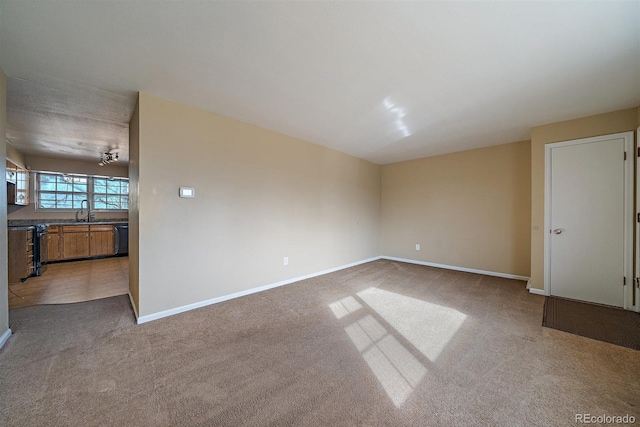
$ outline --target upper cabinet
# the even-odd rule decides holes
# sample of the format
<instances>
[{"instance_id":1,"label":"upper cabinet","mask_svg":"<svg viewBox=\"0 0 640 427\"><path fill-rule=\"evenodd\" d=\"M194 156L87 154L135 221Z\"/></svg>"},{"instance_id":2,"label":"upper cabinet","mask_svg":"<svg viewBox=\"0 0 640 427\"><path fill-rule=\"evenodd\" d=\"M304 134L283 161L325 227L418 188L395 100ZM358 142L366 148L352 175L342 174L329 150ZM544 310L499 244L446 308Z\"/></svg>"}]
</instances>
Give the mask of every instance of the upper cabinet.
<instances>
[{"instance_id":1,"label":"upper cabinet","mask_svg":"<svg viewBox=\"0 0 640 427\"><path fill-rule=\"evenodd\" d=\"M16 183L17 173L17 166L10 161L8 159L6 162L6 178L7 182L15 184Z\"/></svg>"},{"instance_id":2,"label":"upper cabinet","mask_svg":"<svg viewBox=\"0 0 640 427\"><path fill-rule=\"evenodd\" d=\"M15 164L7 159L6 164L7 196L7 200L8 204L12 204L25 206L29 204L29 171Z\"/></svg>"}]
</instances>

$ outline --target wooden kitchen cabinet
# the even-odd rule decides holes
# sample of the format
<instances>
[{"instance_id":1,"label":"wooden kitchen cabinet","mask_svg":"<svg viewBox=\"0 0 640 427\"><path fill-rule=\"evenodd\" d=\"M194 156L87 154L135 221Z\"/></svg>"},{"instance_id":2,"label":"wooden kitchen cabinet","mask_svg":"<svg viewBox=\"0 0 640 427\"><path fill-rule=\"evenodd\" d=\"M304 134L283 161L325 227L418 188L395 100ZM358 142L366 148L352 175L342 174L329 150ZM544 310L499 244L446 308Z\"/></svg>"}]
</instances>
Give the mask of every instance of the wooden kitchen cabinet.
<instances>
[{"instance_id":1,"label":"wooden kitchen cabinet","mask_svg":"<svg viewBox=\"0 0 640 427\"><path fill-rule=\"evenodd\" d=\"M29 204L29 171L15 164L9 160L6 160L7 199L7 203L10 204L25 206Z\"/></svg>"},{"instance_id":2,"label":"wooden kitchen cabinet","mask_svg":"<svg viewBox=\"0 0 640 427\"><path fill-rule=\"evenodd\" d=\"M15 184L17 179L17 167L15 164L8 160L6 160L6 179L7 181Z\"/></svg>"},{"instance_id":3,"label":"wooden kitchen cabinet","mask_svg":"<svg viewBox=\"0 0 640 427\"><path fill-rule=\"evenodd\" d=\"M114 240L114 227L111 225L99 224L101 225L76 225L62 226L59 236L59 249L60 254L57 259L65 259L63 260L115 255ZM55 247L54 234L50 227L49 234L51 247ZM50 254L49 259L54 260Z\"/></svg>"},{"instance_id":4,"label":"wooden kitchen cabinet","mask_svg":"<svg viewBox=\"0 0 640 427\"><path fill-rule=\"evenodd\" d=\"M115 255L114 240L114 227L110 225L92 225L90 228L90 256L102 256Z\"/></svg>"},{"instance_id":5,"label":"wooden kitchen cabinet","mask_svg":"<svg viewBox=\"0 0 640 427\"><path fill-rule=\"evenodd\" d=\"M55 226L50 226L48 230L48 234L46 235L47 241L47 257L46 261L55 261L61 259L61 237L59 231L59 227Z\"/></svg>"},{"instance_id":6,"label":"wooden kitchen cabinet","mask_svg":"<svg viewBox=\"0 0 640 427\"><path fill-rule=\"evenodd\" d=\"M34 233L32 229L13 229L9 228L8 233L8 283L17 283L30 276L34 273L34 242L33 244Z\"/></svg>"},{"instance_id":7,"label":"wooden kitchen cabinet","mask_svg":"<svg viewBox=\"0 0 640 427\"><path fill-rule=\"evenodd\" d=\"M69 259L86 258L90 256L89 229L89 225L78 226L75 225L71 226L62 226L62 255L61 259Z\"/></svg>"}]
</instances>

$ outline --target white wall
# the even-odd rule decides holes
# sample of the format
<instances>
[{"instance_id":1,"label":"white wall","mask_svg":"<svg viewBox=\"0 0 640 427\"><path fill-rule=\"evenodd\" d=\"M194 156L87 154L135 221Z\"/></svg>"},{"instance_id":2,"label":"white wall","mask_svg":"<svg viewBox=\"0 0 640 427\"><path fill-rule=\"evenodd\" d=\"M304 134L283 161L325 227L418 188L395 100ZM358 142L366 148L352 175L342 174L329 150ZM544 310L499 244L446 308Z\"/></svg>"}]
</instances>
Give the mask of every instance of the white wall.
<instances>
[{"instance_id":1,"label":"white wall","mask_svg":"<svg viewBox=\"0 0 640 427\"><path fill-rule=\"evenodd\" d=\"M7 208L6 191L0 191L0 348L10 333L9 327L8 306L8 275L7 252ZM6 135L6 76L3 70L0 68L0 137L3 141L0 145L0 158L6 158L6 145L4 142ZM4 182L6 171L5 160L0 163L0 175Z\"/></svg>"}]
</instances>

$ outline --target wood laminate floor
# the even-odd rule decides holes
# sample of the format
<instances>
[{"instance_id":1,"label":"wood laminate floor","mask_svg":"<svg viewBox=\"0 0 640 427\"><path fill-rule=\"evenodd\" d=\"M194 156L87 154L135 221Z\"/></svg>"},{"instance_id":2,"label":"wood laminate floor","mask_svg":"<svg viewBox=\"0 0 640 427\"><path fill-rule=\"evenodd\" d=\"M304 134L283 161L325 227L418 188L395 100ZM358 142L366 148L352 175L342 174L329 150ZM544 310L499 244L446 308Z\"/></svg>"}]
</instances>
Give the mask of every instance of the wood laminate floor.
<instances>
[{"instance_id":1,"label":"wood laminate floor","mask_svg":"<svg viewBox=\"0 0 640 427\"><path fill-rule=\"evenodd\" d=\"M114 257L108 258L60 263L48 265L46 270L42 276L29 278L23 283L9 285L9 308L14 308L45 304L60 304L82 302L120 295L127 294L129 285L128 280L128 269L129 261L128 257Z\"/></svg>"}]
</instances>

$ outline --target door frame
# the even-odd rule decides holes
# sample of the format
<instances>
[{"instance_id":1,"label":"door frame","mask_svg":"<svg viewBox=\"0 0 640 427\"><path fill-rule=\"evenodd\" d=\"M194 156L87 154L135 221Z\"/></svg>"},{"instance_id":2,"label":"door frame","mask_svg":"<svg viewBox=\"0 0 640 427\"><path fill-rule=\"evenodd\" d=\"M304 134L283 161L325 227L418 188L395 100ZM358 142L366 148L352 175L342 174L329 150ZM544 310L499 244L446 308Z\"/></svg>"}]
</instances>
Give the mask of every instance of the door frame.
<instances>
[{"instance_id":1,"label":"door frame","mask_svg":"<svg viewBox=\"0 0 640 427\"><path fill-rule=\"evenodd\" d=\"M623 290L624 294L623 309L638 311L640 304L632 305L634 278L633 272L634 260L634 221L635 217L634 196L635 181L634 176L634 162L631 160L635 157L634 140L634 131L625 132L546 144L545 149L544 230L544 295L551 295L550 283L551 279L550 262L551 264L550 243L551 219L551 173L552 149L568 146L585 144L623 138L627 156L624 165L624 251L623 270L626 283Z\"/></svg>"}]
</instances>

